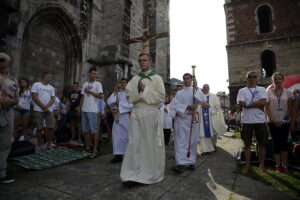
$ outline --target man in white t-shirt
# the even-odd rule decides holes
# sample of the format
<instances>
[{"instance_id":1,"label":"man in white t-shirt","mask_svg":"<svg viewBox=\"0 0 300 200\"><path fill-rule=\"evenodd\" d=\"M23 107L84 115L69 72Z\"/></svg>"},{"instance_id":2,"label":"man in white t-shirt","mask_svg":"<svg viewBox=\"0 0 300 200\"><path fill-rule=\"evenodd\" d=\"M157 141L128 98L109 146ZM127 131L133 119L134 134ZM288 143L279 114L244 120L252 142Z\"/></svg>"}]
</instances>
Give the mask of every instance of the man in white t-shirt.
<instances>
[{"instance_id":1,"label":"man in white t-shirt","mask_svg":"<svg viewBox=\"0 0 300 200\"><path fill-rule=\"evenodd\" d=\"M263 109L267 99L266 91L265 88L257 86L257 82L258 78L257 73L253 71L249 71L246 76L247 83L247 87L241 88L238 93L237 99L237 103L243 108L241 122L242 123L241 138L243 139L245 146L245 157L246 165L244 169L243 168L243 173L247 173L250 169L251 147L253 134L253 130L255 132L256 140L258 144L259 150L259 156L260 166L261 172L265 172L264 159L265 161L265 142L268 136L266 124L266 116Z\"/></svg>"},{"instance_id":2,"label":"man in white t-shirt","mask_svg":"<svg viewBox=\"0 0 300 200\"><path fill-rule=\"evenodd\" d=\"M87 151L90 151L91 139L93 139L92 141L94 142L93 146L94 146L92 154L91 153L90 158L94 158L97 156L99 139L99 134L98 119L97 114L99 110L99 104L97 98L103 99L103 93L102 86L100 82L96 81L97 75L97 69L93 66L89 71L89 81L84 83L81 92L82 96L81 101L79 107L81 108L82 114L82 131L85 136L85 140L86 148Z\"/></svg>"},{"instance_id":3,"label":"man in white t-shirt","mask_svg":"<svg viewBox=\"0 0 300 200\"><path fill-rule=\"evenodd\" d=\"M34 122L37 128L37 136L39 148L43 143L42 130L45 120L47 129L46 132L47 147L51 150L52 149L51 144L53 139L55 124L53 109L52 105L55 101L55 91L53 86L49 84L52 79L52 75L49 72L45 72L42 74L42 78L41 82L35 82L32 87L31 89L31 93L33 101L33 112L32 117L33 115Z\"/></svg>"}]
</instances>

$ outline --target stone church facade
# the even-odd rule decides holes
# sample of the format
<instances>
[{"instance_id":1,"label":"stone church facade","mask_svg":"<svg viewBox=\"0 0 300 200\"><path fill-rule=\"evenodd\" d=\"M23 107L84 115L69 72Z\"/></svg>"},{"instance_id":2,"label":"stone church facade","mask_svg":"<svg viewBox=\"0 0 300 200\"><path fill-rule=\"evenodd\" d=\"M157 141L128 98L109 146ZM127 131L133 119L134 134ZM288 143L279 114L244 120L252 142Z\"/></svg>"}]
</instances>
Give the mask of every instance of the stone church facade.
<instances>
[{"instance_id":1,"label":"stone church facade","mask_svg":"<svg viewBox=\"0 0 300 200\"><path fill-rule=\"evenodd\" d=\"M113 90L116 80L116 70L120 71L122 77L128 78L139 72L137 58L142 49L142 43L128 44L127 40L138 37L143 36L143 16L147 15L149 19L149 32L152 34L169 31L169 0L21 0L1 0L0 5L1 16L0 25L0 50L10 53L14 59L12 73L17 77L26 77L32 82L39 80L42 72L49 71L53 74L53 84L57 87L59 97L69 89L71 84L75 81L83 82L87 80L87 71L92 66L97 66L99 73L99 79L102 83L106 95ZM162 76L166 84L169 82L170 71L169 62L169 37L150 40L149 50L154 62L153 70Z\"/></svg>"},{"instance_id":2,"label":"stone church facade","mask_svg":"<svg viewBox=\"0 0 300 200\"><path fill-rule=\"evenodd\" d=\"M246 85L245 75L247 71L256 71L259 75L259 80L258 84L265 87L271 83L271 75L277 71L283 72L285 75L300 74L300 0L225 0L224 10L225 8L227 31L227 46L229 81L229 87L231 107L236 104L236 98L238 90Z\"/></svg>"}]
</instances>

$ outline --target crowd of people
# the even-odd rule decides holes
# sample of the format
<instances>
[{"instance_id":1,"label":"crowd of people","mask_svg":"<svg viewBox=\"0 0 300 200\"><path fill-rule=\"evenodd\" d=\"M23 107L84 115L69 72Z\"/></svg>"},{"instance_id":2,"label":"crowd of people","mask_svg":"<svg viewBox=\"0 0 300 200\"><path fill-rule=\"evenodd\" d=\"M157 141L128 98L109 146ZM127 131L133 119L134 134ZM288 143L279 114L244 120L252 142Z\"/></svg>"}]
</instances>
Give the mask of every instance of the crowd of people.
<instances>
[{"instance_id":1,"label":"crowd of people","mask_svg":"<svg viewBox=\"0 0 300 200\"><path fill-rule=\"evenodd\" d=\"M237 98L237 102L243 110L241 114L241 122L242 126L241 131L241 136L245 145L245 158L246 164L242 172L247 174L250 169L251 149L253 134L254 132L258 147L258 152L261 172L266 173L265 162L265 144L268 138L271 136L273 145L273 152L276 165L275 166L275 172L279 173L281 172L288 173L288 169L287 165L289 148L288 141L289 132L292 132L296 138L299 133L299 128L295 125L299 126L299 99L299 90L295 90L294 94L290 91L284 88L283 89L284 76L282 73L276 72L272 75L272 80L274 88L267 91L264 87L257 86L258 76L256 72L251 71L246 74L247 86L240 89Z\"/></svg>"},{"instance_id":2,"label":"crowd of people","mask_svg":"<svg viewBox=\"0 0 300 200\"><path fill-rule=\"evenodd\" d=\"M64 96L59 99L56 95L56 89L51 85L52 75L48 72L44 72L41 77L41 81L32 84L25 78L20 78L18 83L15 78L8 75L7 70L12 64L12 59L8 54L0 53L0 117L0 182L7 183L15 181L6 175L6 160L11 148L11 143L21 140L30 141L36 136L37 141L35 145L37 151L52 150L62 139L67 127L70 131L70 141L81 145L84 140L84 149L92 154L88 157L92 159L98 156L99 144L103 130L108 133L108 138L111 138L114 156L110 162L115 163L122 162L121 179L126 186L131 186L138 183L149 184L160 182L164 178L165 162L165 145L169 145L171 137L174 142L175 163L172 169L177 173L195 169L197 154L204 155L217 151L217 137L226 132L225 122L219 99L215 94L210 93L210 86L205 84L199 89L195 76L188 73L183 75L183 85L176 85L177 91L175 97L171 99L166 93L162 78L151 70L152 61L150 55L143 53L138 56L141 72L129 80L123 78L117 83L113 92L106 98L104 97L102 85L97 79L98 75L97 68L93 67L88 70L88 80L81 86L75 81L68 96ZM299 109L299 93L293 93L282 87L284 75L278 72L273 74L272 78L275 88L268 91L264 88L257 86L257 73L252 71L246 74L247 86L239 90L237 102L242 111L237 114L230 113L229 118L241 122L241 136L245 144L245 155L246 165L242 172L247 173L250 167L251 146L254 132L258 145L261 172L265 172L264 162L265 158L265 144L269 131L273 139L275 164L275 171L287 173L288 135L290 130L295 132L300 123L296 123Z\"/></svg>"}]
</instances>

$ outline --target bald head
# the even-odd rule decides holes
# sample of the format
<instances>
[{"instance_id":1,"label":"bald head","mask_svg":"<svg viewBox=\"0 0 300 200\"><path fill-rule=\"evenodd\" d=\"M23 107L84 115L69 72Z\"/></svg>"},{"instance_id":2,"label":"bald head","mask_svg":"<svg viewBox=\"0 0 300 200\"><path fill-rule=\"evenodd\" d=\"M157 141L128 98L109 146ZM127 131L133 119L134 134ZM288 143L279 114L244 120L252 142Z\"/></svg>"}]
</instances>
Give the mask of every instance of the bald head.
<instances>
[{"instance_id":1,"label":"bald head","mask_svg":"<svg viewBox=\"0 0 300 200\"><path fill-rule=\"evenodd\" d=\"M12 60L11 56L9 54L2 52L0 52L0 59L4 59L9 62L13 61Z\"/></svg>"},{"instance_id":2,"label":"bald head","mask_svg":"<svg viewBox=\"0 0 300 200\"><path fill-rule=\"evenodd\" d=\"M204 84L202 90L204 94L208 94L210 89L209 85L208 84Z\"/></svg>"}]
</instances>

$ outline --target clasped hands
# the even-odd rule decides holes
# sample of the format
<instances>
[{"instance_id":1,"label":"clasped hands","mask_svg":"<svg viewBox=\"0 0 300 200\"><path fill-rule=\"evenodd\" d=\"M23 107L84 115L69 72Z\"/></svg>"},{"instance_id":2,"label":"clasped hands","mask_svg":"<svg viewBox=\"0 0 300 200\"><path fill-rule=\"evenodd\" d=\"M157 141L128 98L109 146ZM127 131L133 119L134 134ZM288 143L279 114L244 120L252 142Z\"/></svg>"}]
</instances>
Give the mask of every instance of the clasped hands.
<instances>
[{"instance_id":1,"label":"clasped hands","mask_svg":"<svg viewBox=\"0 0 300 200\"><path fill-rule=\"evenodd\" d=\"M188 105L186 109L191 111L195 111L197 108L197 106L192 105ZM201 108L208 108L211 106L207 103L203 103L202 105L201 103Z\"/></svg>"},{"instance_id":2,"label":"clasped hands","mask_svg":"<svg viewBox=\"0 0 300 200\"><path fill-rule=\"evenodd\" d=\"M141 80L140 82L139 80L138 85L138 91L139 93L144 91L145 87L145 83L144 85Z\"/></svg>"},{"instance_id":3,"label":"clasped hands","mask_svg":"<svg viewBox=\"0 0 300 200\"><path fill-rule=\"evenodd\" d=\"M41 105L40 106L44 112L50 111L48 109L50 106L43 104Z\"/></svg>"},{"instance_id":4,"label":"clasped hands","mask_svg":"<svg viewBox=\"0 0 300 200\"><path fill-rule=\"evenodd\" d=\"M274 121L272 122L276 127L280 127L284 124L283 121Z\"/></svg>"}]
</instances>

